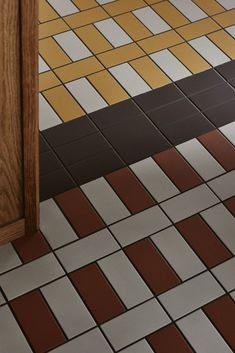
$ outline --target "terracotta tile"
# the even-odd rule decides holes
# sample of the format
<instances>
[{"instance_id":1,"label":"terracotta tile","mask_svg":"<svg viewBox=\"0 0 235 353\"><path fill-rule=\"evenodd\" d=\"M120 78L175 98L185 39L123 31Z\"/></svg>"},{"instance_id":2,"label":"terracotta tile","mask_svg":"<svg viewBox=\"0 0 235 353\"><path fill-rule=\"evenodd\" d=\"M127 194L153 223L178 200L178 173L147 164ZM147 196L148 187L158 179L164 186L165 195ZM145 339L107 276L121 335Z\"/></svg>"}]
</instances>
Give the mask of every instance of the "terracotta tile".
<instances>
[{"instance_id":1,"label":"terracotta tile","mask_svg":"<svg viewBox=\"0 0 235 353\"><path fill-rule=\"evenodd\" d=\"M144 188L142 185L134 175L128 168L124 168L105 176L106 178L120 198L127 206L132 213L137 213L141 211L154 205L155 203L149 193Z\"/></svg>"},{"instance_id":2,"label":"terracotta tile","mask_svg":"<svg viewBox=\"0 0 235 353\"><path fill-rule=\"evenodd\" d=\"M33 291L22 296L10 302L10 305L26 336L33 347L36 353L44 353L64 343L66 339L61 329L53 316L46 303L39 291Z\"/></svg>"},{"instance_id":3,"label":"terracotta tile","mask_svg":"<svg viewBox=\"0 0 235 353\"><path fill-rule=\"evenodd\" d=\"M195 172L183 157L177 152L175 148L170 149L157 154L153 157L160 166L164 171L172 180L180 190L182 192L183 192L201 184L202 180L199 175Z\"/></svg>"},{"instance_id":4,"label":"terracotta tile","mask_svg":"<svg viewBox=\"0 0 235 353\"><path fill-rule=\"evenodd\" d=\"M233 300L227 295L226 295L206 305L203 309L213 323L233 350L235 350L235 336L234 332L235 324L235 304Z\"/></svg>"},{"instance_id":5,"label":"terracotta tile","mask_svg":"<svg viewBox=\"0 0 235 353\"><path fill-rule=\"evenodd\" d=\"M35 233L35 234L16 239L12 243L14 247L18 253L24 263L25 263L29 262L50 252L50 249L42 234L39 232Z\"/></svg>"},{"instance_id":6,"label":"terracotta tile","mask_svg":"<svg viewBox=\"0 0 235 353\"><path fill-rule=\"evenodd\" d=\"M96 264L92 264L70 274L70 277L75 286L94 317L98 322L100 324L117 316L125 312L125 308L107 280L99 268Z\"/></svg>"},{"instance_id":7,"label":"terracotta tile","mask_svg":"<svg viewBox=\"0 0 235 353\"><path fill-rule=\"evenodd\" d=\"M138 270L146 282L155 294L159 295L160 294L181 283L179 279L170 266L151 242L150 240L145 239L125 248L125 252Z\"/></svg>"},{"instance_id":8,"label":"terracotta tile","mask_svg":"<svg viewBox=\"0 0 235 353\"><path fill-rule=\"evenodd\" d=\"M79 188L75 188L71 190L56 196L55 199L70 222L80 237L84 237L88 235L104 228L104 224L103 222L85 196Z\"/></svg>"},{"instance_id":9,"label":"terracotta tile","mask_svg":"<svg viewBox=\"0 0 235 353\"><path fill-rule=\"evenodd\" d=\"M232 256L230 252L216 236L214 233L199 215L195 215L175 225L185 239L197 254L204 262L208 267L212 267L228 259Z\"/></svg>"},{"instance_id":10,"label":"terracotta tile","mask_svg":"<svg viewBox=\"0 0 235 353\"><path fill-rule=\"evenodd\" d=\"M224 202L225 205L234 216L235 216L235 196L229 199Z\"/></svg>"},{"instance_id":11,"label":"terracotta tile","mask_svg":"<svg viewBox=\"0 0 235 353\"><path fill-rule=\"evenodd\" d=\"M199 137L199 141L205 146L214 157L227 171L232 171L235 167L235 148L219 131L215 130Z\"/></svg>"},{"instance_id":12,"label":"terracotta tile","mask_svg":"<svg viewBox=\"0 0 235 353\"><path fill-rule=\"evenodd\" d=\"M178 329L174 324L171 324L150 335L147 339L150 344L156 353L168 353L172 352L177 353L192 353L194 352Z\"/></svg>"}]
</instances>

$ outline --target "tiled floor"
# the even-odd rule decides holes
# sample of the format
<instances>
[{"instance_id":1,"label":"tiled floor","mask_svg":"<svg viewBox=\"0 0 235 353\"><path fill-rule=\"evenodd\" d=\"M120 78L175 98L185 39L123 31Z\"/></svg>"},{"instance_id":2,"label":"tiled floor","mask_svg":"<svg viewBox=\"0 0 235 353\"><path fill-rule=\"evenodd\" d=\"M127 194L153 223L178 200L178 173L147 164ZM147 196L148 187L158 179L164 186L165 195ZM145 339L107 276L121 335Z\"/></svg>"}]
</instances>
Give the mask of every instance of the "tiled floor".
<instances>
[{"instance_id":1,"label":"tiled floor","mask_svg":"<svg viewBox=\"0 0 235 353\"><path fill-rule=\"evenodd\" d=\"M10 244L0 247L0 353L192 353L231 353L235 351L235 108L235 61L229 60L235 58L235 0L174 0L168 1L146 0L40 0L40 52L42 57L40 78L41 102L40 128L41 220L40 232L27 239L19 239Z\"/></svg>"}]
</instances>

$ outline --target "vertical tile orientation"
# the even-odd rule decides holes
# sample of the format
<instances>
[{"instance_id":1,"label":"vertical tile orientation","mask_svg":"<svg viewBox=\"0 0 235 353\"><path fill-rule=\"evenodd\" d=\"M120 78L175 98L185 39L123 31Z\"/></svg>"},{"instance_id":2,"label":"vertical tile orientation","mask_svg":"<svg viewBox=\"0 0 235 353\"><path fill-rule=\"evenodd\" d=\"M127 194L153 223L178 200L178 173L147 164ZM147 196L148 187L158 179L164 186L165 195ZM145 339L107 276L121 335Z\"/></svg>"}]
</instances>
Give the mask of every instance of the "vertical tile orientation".
<instances>
[{"instance_id":1,"label":"vertical tile orientation","mask_svg":"<svg viewBox=\"0 0 235 353\"><path fill-rule=\"evenodd\" d=\"M168 30L170 30L170 26L150 7L147 7L133 11L134 15L154 34L158 34Z\"/></svg>"},{"instance_id":2,"label":"vertical tile orientation","mask_svg":"<svg viewBox=\"0 0 235 353\"><path fill-rule=\"evenodd\" d=\"M132 42L132 40L113 19L108 19L98 22L96 22L95 25L98 29L105 37L114 47L118 47Z\"/></svg>"},{"instance_id":3,"label":"vertical tile orientation","mask_svg":"<svg viewBox=\"0 0 235 353\"><path fill-rule=\"evenodd\" d=\"M206 17L208 16L192 1L190 0L170 0L171 3L182 13L191 21L196 21Z\"/></svg>"},{"instance_id":4,"label":"vertical tile orientation","mask_svg":"<svg viewBox=\"0 0 235 353\"><path fill-rule=\"evenodd\" d=\"M55 35L54 38L67 54L73 61L80 60L88 57L92 55L92 54L83 43L76 35L73 31L70 31Z\"/></svg>"}]
</instances>

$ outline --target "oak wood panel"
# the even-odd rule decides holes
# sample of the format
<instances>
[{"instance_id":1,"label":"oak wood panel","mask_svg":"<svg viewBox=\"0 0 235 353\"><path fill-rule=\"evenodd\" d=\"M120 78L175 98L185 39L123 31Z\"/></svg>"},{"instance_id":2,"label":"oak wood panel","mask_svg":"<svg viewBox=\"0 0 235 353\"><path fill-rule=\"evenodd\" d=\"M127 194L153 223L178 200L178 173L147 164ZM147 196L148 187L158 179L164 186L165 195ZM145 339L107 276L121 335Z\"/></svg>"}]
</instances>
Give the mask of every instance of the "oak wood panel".
<instances>
[{"instance_id":1,"label":"oak wood panel","mask_svg":"<svg viewBox=\"0 0 235 353\"><path fill-rule=\"evenodd\" d=\"M4 227L1 227L0 230L0 241L1 245L2 245L9 242L14 240L25 235L25 219L21 219Z\"/></svg>"}]
</instances>

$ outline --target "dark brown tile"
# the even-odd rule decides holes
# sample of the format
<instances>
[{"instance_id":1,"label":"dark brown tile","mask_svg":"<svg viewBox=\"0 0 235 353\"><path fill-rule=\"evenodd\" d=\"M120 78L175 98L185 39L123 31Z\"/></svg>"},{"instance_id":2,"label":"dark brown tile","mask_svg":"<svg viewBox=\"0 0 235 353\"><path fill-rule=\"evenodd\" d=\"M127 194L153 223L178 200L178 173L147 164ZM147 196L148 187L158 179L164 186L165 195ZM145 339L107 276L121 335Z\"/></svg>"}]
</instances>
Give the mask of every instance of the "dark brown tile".
<instances>
[{"instance_id":1,"label":"dark brown tile","mask_svg":"<svg viewBox=\"0 0 235 353\"><path fill-rule=\"evenodd\" d=\"M39 163L40 175L43 176L47 175L60 169L64 167L53 151L47 151L40 155L39 159L40 159Z\"/></svg>"},{"instance_id":2,"label":"dark brown tile","mask_svg":"<svg viewBox=\"0 0 235 353\"><path fill-rule=\"evenodd\" d=\"M205 312L209 317L212 322L228 343L233 350L235 350L235 303L229 295L226 295L210 303L203 308Z\"/></svg>"},{"instance_id":3,"label":"dark brown tile","mask_svg":"<svg viewBox=\"0 0 235 353\"><path fill-rule=\"evenodd\" d=\"M159 353L192 353L194 352L186 340L177 327L173 324L171 324L161 329L147 337L147 339L151 346L154 350L154 352Z\"/></svg>"},{"instance_id":4,"label":"dark brown tile","mask_svg":"<svg viewBox=\"0 0 235 353\"><path fill-rule=\"evenodd\" d=\"M84 301L86 303L92 314L99 324L111 319L125 312L125 308L105 277L99 268L96 264L92 264L70 274L71 279Z\"/></svg>"},{"instance_id":5,"label":"dark brown tile","mask_svg":"<svg viewBox=\"0 0 235 353\"><path fill-rule=\"evenodd\" d=\"M199 185L202 183L202 179L200 177L192 168L187 162L178 152L174 147L170 149L157 154L153 157L155 160L169 177L174 182L181 192L183 192Z\"/></svg>"},{"instance_id":6,"label":"dark brown tile","mask_svg":"<svg viewBox=\"0 0 235 353\"><path fill-rule=\"evenodd\" d=\"M43 137L41 133L39 133L39 152L40 154L46 152L50 150L50 148L48 144L44 138Z\"/></svg>"},{"instance_id":7,"label":"dark brown tile","mask_svg":"<svg viewBox=\"0 0 235 353\"><path fill-rule=\"evenodd\" d=\"M199 215L194 215L196 216L191 217L176 224L176 227L195 252L204 262L209 268L213 267L230 258L232 255L228 249L224 245L217 237L214 233Z\"/></svg>"},{"instance_id":8,"label":"dark brown tile","mask_svg":"<svg viewBox=\"0 0 235 353\"><path fill-rule=\"evenodd\" d=\"M216 127L220 127L224 125L232 122L235 121L235 100L231 100L233 101L226 102L220 105L218 105L209 109L208 109L203 112L206 116Z\"/></svg>"},{"instance_id":9,"label":"dark brown tile","mask_svg":"<svg viewBox=\"0 0 235 353\"><path fill-rule=\"evenodd\" d=\"M34 349L35 353L44 353L64 343L66 339L62 331L39 291L33 291L22 296L10 302L11 307L26 336Z\"/></svg>"},{"instance_id":10,"label":"dark brown tile","mask_svg":"<svg viewBox=\"0 0 235 353\"><path fill-rule=\"evenodd\" d=\"M216 69L225 79L229 80L233 78L235 78L235 60L233 60L231 61L226 63L219 66L215 67L215 71Z\"/></svg>"},{"instance_id":11,"label":"dark brown tile","mask_svg":"<svg viewBox=\"0 0 235 353\"><path fill-rule=\"evenodd\" d=\"M14 240L12 243L14 247L24 263L25 263L29 262L50 252L50 249L45 239L41 233L37 231L37 233Z\"/></svg>"},{"instance_id":12,"label":"dark brown tile","mask_svg":"<svg viewBox=\"0 0 235 353\"><path fill-rule=\"evenodd\" d=\"M129 168L124 168L110 174L106 175L107 180L121 199L126 205L132 213L137 213L145 209L154 205L155 203L150 195L135 176L130 170Z\"/></svg>"},{"instance_id":13,"label":"dark brown tile","mask_svg":"<svg viewBox=\"0 0 235 353\"><path fill-rule=\"evenodd\" d=\"M124 250L125 252L138 270L146 282L154 293L154 294L158 295L180 284L180 280L168 263L162 256L156 247L152 243L149 239L144 239L125 248Z\"/></svg>"},{"instance_id":14,"label":"dark brown tile","mask_svg":"<svg viewBox=\"0 0 235 353\"><path fill-rule=\"evenodd\" d=\"M77 233L80 237L84 237L101 229L105 227L103 222L90 203L82 192L79 188L75 188L64 193L57 195L55 199L65 215L68 219Z\"/></svg>"},{"instance_id":15,"label":"dark brown tile","mask_svg":"<svg viewBox=\"0 0 235 353\"><path fill-rule=\"evenodd\" d=\"M226 171L230 171L234 169L235 169L235 149L233 145L217 130L216 130L199 137L199 140L204 146L214 157L226 170Z\"/></svg>"},{"instance_id":16,"label":"dark brown tile","mask_svg":"<svg viewBox=\"0 0 235 353\"><path fill-rule=\"evenodd\" d=\"M225 205L234 216L235 216L235 196L225 201L224 202Z\"/></svg>"}]
</instances>

